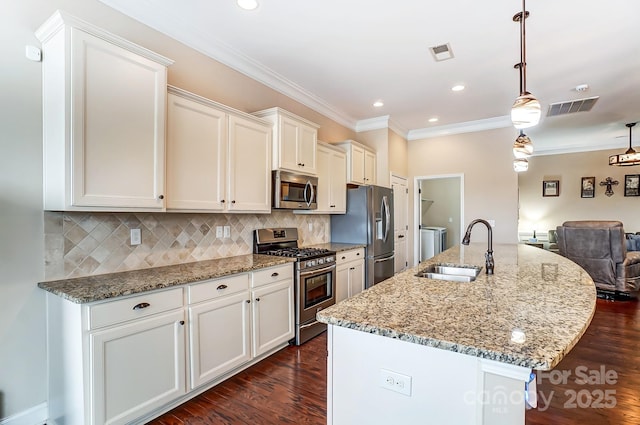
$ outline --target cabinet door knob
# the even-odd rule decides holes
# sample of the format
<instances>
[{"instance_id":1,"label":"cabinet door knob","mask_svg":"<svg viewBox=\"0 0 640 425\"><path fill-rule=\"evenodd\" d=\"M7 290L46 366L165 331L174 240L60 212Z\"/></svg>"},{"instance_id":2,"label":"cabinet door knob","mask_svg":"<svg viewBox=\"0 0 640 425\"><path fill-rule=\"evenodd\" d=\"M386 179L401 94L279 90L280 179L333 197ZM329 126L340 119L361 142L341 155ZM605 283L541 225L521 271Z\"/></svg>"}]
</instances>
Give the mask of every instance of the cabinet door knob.
<instances>
[{"instance_id":1,"label":"cabinet door knob","mask_svg":"<svg viewBox=\"0 0 640 425\"><path fill-rule=\"evenodd\" d=\"M246 300L246 303L250 303L251 301L250 300Z\"/></svg>"},{"instance_id":2,"label":"cabinet door knob","mask_svg":"<svg viewBox=\"0 0 640 425\"><path fill-rule=\"evenodd\" d=\"M275 272L271 274L271 277L275 277L279 276L279 273L277 272Z\"/></svg>"},{"instance_id":3,"label":"cabinet door knob","mask_svg":"<svg viewBox=\"0 0 640 425\"><path fill-rule=\"evenodd\" d=\"M159 194L158 199L163 200L164 199L164 195L160 195Z\"/></svg>"},{"instance_id":4,"label":"cabinet door knob","mask_svg":"<svg viewBox=\"0 0 640 425\"><path fill-rule=\"evenodd\" d=\"M360 252L359 252L355 255L360 256Z\"/></svg>"},{"instance_id":5,"label":"cabinet door knob","mask_svg":"<svg viewBox=\"0 0 640 425\"><path fill-rule=\"evenodd\" d=\"M234 204L237 202L234 200L232 200L231 203Z\"/></svg>"},{"instance_id":6,"label":"cabinet door knob","mask_svg":"<svg viewBox=\"0 0 640 425\"><path fill-rule=\"evenodd\" d=\"M225 203L225 200L223 199L219 202L224 203Z\"/></svg>"},{"instance_id":7,"label":"cabinet door knob","mask_svg":"<svg viewBox=\"0 0 640 425\"><path fill-rule=\"evenodd\" d=\"M185 324L184 320L182 320L178 323L181 325L184 325Z\"/></svg>"},{"instance_id":8,"label":"cabinet door knob","mask_svg":"<svg viewBox=\"0 0 640 425\"><path fill-rule=\"evenodd\" d=\"M258 302L260 301L260 298L256 298L255 301Z\"/></svg>"},{"instance_id":9,"label":"cabinet door knob","mask_svg":"<svg viewBox=\"0 0 640 425\"><path fill-rule=\"evenodd\" d=\"M133 308L133 310L140 310L145 308L150 307L150 304L145 302L137 304Z\"/></svg>"},{"instance_id":10,"label":"cabinet door knob","mask_svg":"<svg viewBox=\"0 0 640 425\"><path fill-rule=\"evenodd\" d=\"M222 284L218 286L217 289L218 290L222 290L227 288L228 286L224 284Z\"/></svg>"},{"instance_id":11,"label":"cabinet door knob","mask_svg":"<svg viewBox=\"0 0 640 425\"><path fill-rule=\"evenodd\" d=\"M347 258L344 256L341 257L342 261L343 260Z\"/></svg>"}]
</instances>

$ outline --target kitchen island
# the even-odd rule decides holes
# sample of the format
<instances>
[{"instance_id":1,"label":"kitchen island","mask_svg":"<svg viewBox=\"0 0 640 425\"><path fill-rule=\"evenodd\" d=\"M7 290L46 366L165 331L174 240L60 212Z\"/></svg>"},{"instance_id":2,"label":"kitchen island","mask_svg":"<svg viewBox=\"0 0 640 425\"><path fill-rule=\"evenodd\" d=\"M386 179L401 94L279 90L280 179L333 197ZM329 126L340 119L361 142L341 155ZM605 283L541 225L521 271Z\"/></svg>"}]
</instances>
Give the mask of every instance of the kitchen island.
<instances>
[{"instance_id":1,"label":"kitchen island","mask_svg":"<svg viewBox=\"0 0 640 425\"><path fill-rule=\"evenodd\" d=\"M593 282L584 270L564 257L524 244L494 246L495 275L485 275L484 268L474 282L455 282L415 277L418 272L435 263L485 266L486 243L452 248L347 300L318 313L318 319L329 325L328 344L328 424L340 425L357 423L378 424L524 424L525 400L525 383L529 381L532 370L548 370L554 368L583 335L595 311L596 294Z\"/></svg>"}]
</instances>

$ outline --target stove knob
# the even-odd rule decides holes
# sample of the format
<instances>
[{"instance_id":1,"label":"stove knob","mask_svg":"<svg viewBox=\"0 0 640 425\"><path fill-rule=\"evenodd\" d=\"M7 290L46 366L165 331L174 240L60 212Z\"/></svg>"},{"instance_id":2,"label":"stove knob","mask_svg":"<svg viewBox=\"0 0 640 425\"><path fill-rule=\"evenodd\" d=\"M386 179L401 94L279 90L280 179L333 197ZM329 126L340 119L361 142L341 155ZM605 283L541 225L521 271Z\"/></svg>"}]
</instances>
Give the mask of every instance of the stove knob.
<instances>
[{"instance_id":1,"label":"stove knob","mask_svg":"<svg viewBox=\"0 0 640 425\"><path fill-rule=\"evenodd\" d=\"M326 259L320 258L317 261L318 265L324 264L325 260Z\"/></svg>"},{"instance_id":2,"label":"stove knob","mask_svg":"<svg viewBox=\"0 0 640 425\"><path fill-rule=\"evenodd\" d=\"M335 262L333 261L335 261L334 257L330 256L325 259L325 263Z\"/></svg>"}]
</instances>

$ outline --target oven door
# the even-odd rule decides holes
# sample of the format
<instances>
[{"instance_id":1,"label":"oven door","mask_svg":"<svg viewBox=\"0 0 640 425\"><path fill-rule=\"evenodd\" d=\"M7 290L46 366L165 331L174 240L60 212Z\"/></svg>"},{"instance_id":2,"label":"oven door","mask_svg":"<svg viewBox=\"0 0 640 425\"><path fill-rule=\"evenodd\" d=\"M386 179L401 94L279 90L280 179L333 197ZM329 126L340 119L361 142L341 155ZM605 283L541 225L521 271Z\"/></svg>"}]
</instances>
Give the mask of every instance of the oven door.
<instances>
[{"instance_id":1,"label":"oven door","mask_svg":"<svg viewBox=\"0 0 640 425\"><path fill-rule=\"evenodd\" d=\"M299 325L316 320L316 315L318 311L335 304L336 270L336 264L331 265L331 266L316 270L299 272L298 286L297 313L297 321Z\"/></svg>"}]
</instances>

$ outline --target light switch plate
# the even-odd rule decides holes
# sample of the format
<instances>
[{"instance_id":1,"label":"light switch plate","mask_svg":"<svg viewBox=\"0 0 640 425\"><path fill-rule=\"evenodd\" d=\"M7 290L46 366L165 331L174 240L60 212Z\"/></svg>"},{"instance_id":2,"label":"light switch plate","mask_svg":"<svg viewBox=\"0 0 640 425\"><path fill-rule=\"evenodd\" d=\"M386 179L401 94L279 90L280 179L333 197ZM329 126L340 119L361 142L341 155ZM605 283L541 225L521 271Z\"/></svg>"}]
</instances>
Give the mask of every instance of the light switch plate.
<instances>
[{"instance_id":1,"label":"light switch plate","mask_svg":"<svg viewBox=\"0 0 640 425\"><path fill-rule=\"evenodd\" d=\"M231 235L230 230L230 226L226 225L228 226L224 226L224 238L230 238Z\"/></svg>"},{"instance_id":2,"label":"light switch plate","mask_svg":"<svg viewBox=\"0 0 640 425\"><path fill-rule=\"evenodd\" d=\"M223 227L221 226L216 226L216 238L222 238L223 236Z\"/></svg>"}]
</instances>

